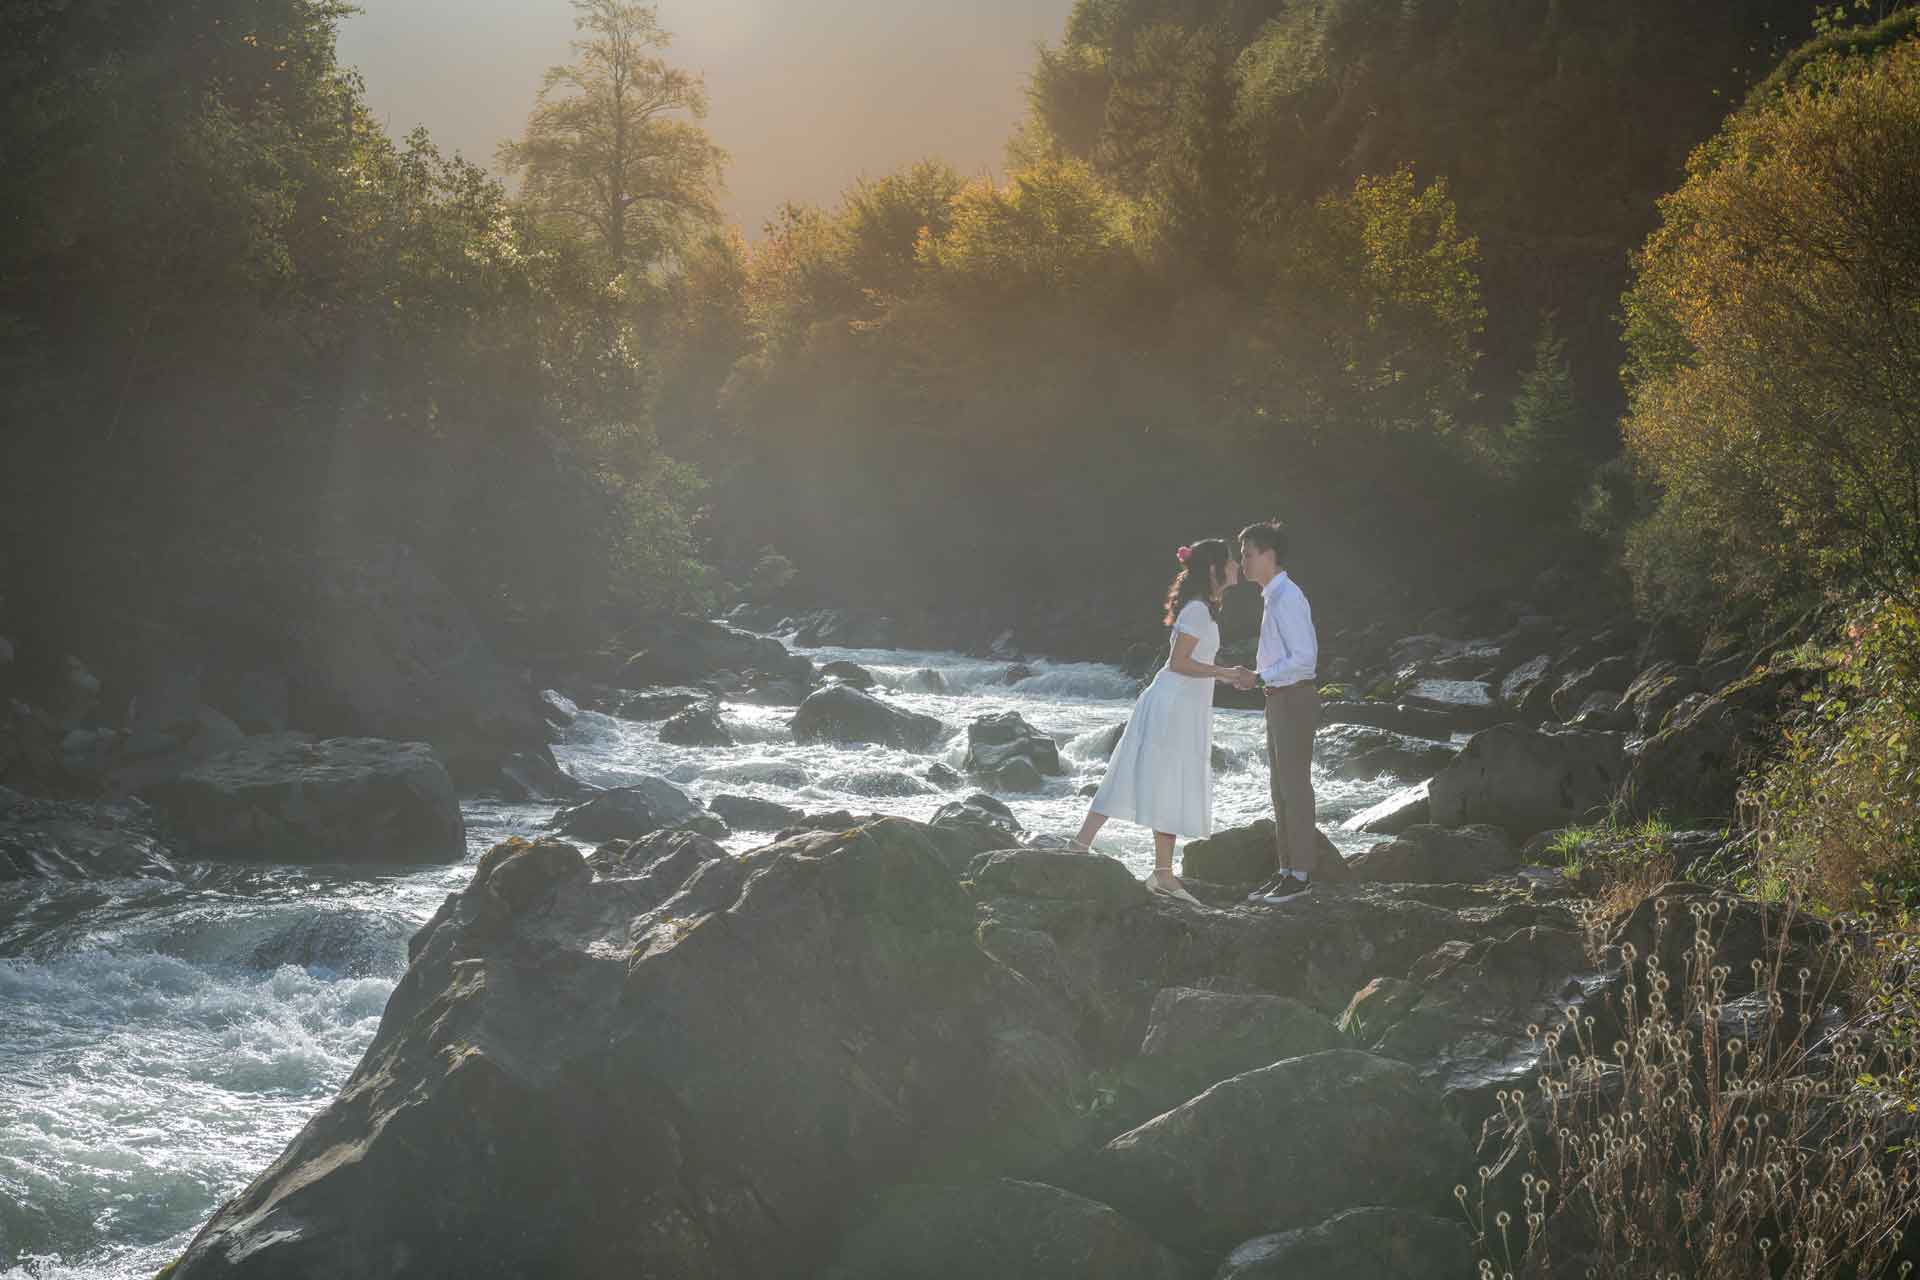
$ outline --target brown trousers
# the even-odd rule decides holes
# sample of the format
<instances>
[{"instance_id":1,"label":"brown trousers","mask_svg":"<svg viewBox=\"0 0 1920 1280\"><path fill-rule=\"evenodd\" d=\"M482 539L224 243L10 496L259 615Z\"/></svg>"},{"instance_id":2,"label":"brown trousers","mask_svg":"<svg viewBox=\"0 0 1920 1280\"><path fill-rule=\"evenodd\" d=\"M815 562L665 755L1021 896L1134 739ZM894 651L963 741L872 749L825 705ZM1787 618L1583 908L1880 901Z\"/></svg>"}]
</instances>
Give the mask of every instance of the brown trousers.
<instances>
[{"instance_id":1,"label":"brown trousers","mask_svg":"<svg viewBox=\"0 0 1920 1280\"><path fill-rule=\"evenodd\" d=\"M1319 861L1311 764L1313 746L1320 713L1320 700L1317 688L1308 680L1268 694L1265 701L1265 721L1279 868L1311 873Z\"/></svg>"}]
</instances>

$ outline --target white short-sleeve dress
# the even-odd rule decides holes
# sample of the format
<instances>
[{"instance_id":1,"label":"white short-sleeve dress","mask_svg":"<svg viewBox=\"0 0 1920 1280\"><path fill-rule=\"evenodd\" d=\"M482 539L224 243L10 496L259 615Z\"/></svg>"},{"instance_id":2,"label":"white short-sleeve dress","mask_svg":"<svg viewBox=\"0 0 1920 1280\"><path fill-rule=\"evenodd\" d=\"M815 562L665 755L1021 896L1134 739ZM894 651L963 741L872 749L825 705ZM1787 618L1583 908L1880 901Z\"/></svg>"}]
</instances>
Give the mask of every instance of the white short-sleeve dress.
<instances>
[{"instance_id":1,"label":"white short-sleeve dress","mask_svg":"<svg viewBox=\"0 0 1920 1280\"><path fill-rule=\"evenodd\" d=\"M1109 764L1105 779L1090 806L1095 812L1181 837L1199 837L1211 835L1211 760L1214 679L1177 674L1164 666L1140 696ZM1219 627L1204 601L1188 602L1177 616L1169 652L1182 633L1196 638L1192 659L1211 664L1219 648Z\"/></svg>"}]
</instances>

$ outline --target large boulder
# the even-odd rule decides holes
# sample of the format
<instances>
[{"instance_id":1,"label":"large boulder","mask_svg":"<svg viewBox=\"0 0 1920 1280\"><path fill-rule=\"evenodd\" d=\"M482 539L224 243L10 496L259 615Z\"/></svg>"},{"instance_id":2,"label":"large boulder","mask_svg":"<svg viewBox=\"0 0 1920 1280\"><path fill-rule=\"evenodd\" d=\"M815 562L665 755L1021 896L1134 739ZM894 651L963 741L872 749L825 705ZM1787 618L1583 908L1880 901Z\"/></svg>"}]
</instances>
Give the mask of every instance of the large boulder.
<instances>
[{"instance_id":1,"label":"large boulder","mask_svg":"<svg viewBox=\"0 0 1920 1280\"><path fill-rule=\"evenodd\" d=\"M965 828L1005 838L1007 848L1017 844L1024 833L1022 824L1004 803L985 793L975 793L962 800L943 804L933 815L932 825L938 828Z\"/></svg>"},{"instance_id":2,"label":"large boulder","mask_svg":"<svg viewBox=\"0 0 1920 1280\"><path fill-rule=\"evenodd\" d=\"M1398 791L1347 819L1343 824L1344 831L1382 835L1396 835L1411 827L1429 822L1431 816L1430 779Z\"/></svg>"},{"instance_id":3,"label":"large boulder","mask_svg":"<svg viewBox=\"0 0 1920 1280\"><path fill-rule=\"evenodd\" d=\"M383 545L338 558L318 560L299 591L286 593L285 639L293 724L319 736L353 736L429 742L455 779L464 785L490 785L507 755L546 746L549 734L535 689L496 659L464 605L405 546Z\"/></svg>"},{"instance_id":4,"label":"large boulder","mask_svg":"<svg viewBox=\"0 0 1920 1280\"><path fill-rule=\"evenodd\" d=\"M726 828L700 802L663 778L645 776L632 785L596 792L582 803L557 811L549 824L562 835L593 842L623 839L637 839L663 829L684 828L719 836L727 835Z\"/></svg>"},{"instance_id":5,"label":"large boulder","mask_svg":"<svg viewBox=\"0 0 1920 1280\"><path fill-rule=\"evenodd\" d=\"M411 963L359 1068L278 1159L218 1212L186 1250L170 1280L311 1275L387 1280L420 1275L647 1275L702 1279L815 1276L835 1257L844 1229L866 1197L916 1176L934 1182L1011 1176L1054 1156L1034 1139L1053 1132L1087 1066L1026 985L978 949L971 901L909 823L798 837L737 859L708 862L655 911L650 886L598 877L563 846L510 843L490 852L411 944Z\"/></svg>"},{"instance_id":6,"label":"large boulder","mask_svg":"<svg viewBox=\"0 0 1920 1280\"><path fill-rule=\"evenodd\" d=\"M718 673L760 672L774 677L809 682L813 673L812 663L802 655L791 654L780 641L723 624L696 618L657 618L626 635L631 655L622 674L622 682L631 687L658 684L685 684Z\"/></svg>"},{"instance_id":7,"label":"large boulder","mask_svg":"<svg viewBox=\"0 0 1920 1280\"><path fill-rule=\"evenodd\" d=\"M1664 729L1645 742L1633 760L1626 779L1626 800L1636 816L1662 815L1676 823L1724 824L1733 817L1739 780L1760 761L1773 742L1780 713L1819 678L1818 670L1789 667L1757 671L1710 697L1696 696L1675 706Z\"/></svg>"},{"instance_id":8,"label":"large boulder","mask_svg":"<svg viewBox=\"0 0 1920 1280\"><path fill-rule=\"evenodd\" d=\"M1473 1263L1468 1232L1463 1221L1392 1208L1364 1207L1344 1211L1312 1227L1261 1237L1236 1247L1214 1276L1214 1280L1457 1280L1470 1275Z\"/></svg>"},{"instance_id":9,"label":"large boulder","mask_svg":"<svg viewBox=\"0 0 1920 1280\"><path fill-rule=\"evenodd\" d=\"M117 878L173 878L176 873L148 806L134 799L108 803L76 803L31 796L0 786L0 882L34 879L87 880Z\"/></svg>"},{"instance_id":10,"label":"large boulder","mask_svg":"<svg viewBox=\"0 0 1920 1280\"><path fill-rule=\"evenodd\" d=\"M671 716L662 723L660 730L660 741L672 745L703 747L730 747L734 745L734 739L721 720L716 707L709 704L685 709Z\"/></svg>"},{"instance_id":11,"label":"large boulder","mask_svg":"<svg viewBox=\"0 0 1920 1280\"><path fill-rule=\"evenodd\" d=\"M792 717L791 725L796 741L804 745L819 742L842 744L876 744L920 753L931 749L946 736L946 727L935 718L891 707L873 696L847 685L832 685L810 694Z\"/></svg>"},{"instance_id":12,"label":"large boulder","mask_svg":"<svg viewBox=\"0 0 1920 1280\"><path fill-rule=\"evenodd\" d=\"M1562 721L1572 720L1593 694L1604 692L1611 695L1611 701L1617 703L1623 692L1633 682L1637 669L1634 659L1623 655L1609 657L1570 673L1560 680L1552 695L1551 710Z\"/></svg>"},{"instance_id":13,"label":"large boulder","mask_svg":"<svg viewBox=\"0 0 1920 1280\"><path fill-rule=\"evenodd\" d=\"M1168 1242L1192 1251L1221 1254L1254 1236L1315 1224L1335 1212L1362 1203L1441 1213L1451 1205L1451 1189L1472 1167L1472 1151L1459 1127L1441 1111L1438 1096L1420 1083L1412 1067L1357 1050L1339 1049L1293 1058L1222 1081L1190 1101L1116 1138L1086 1160L1065 1185L1112 1205Z\"/></svg>"},{"instance_id":14,"label":"large boulder","mask_svg":"<svg viewBox=\"0 0 1920 1280\"><path fill-rule=\"evenodd\" d=\"M1490 826L1473 826L1455 830L1429 824L1411 826L1390 841L1375 845L1349 863L1358 880L1423 883L1471 883L1511 870L1519 861L1514 844L1503 829Z\"/></svg>"},{"instance_id":15,"label":"large boulder","mask_svg":"<svg viewBox=\"0 0 1920 1280\"><path fill-rule=\"evenodd\" d=\"M1056 744L1053 739L1039 733L1016 712L1011 711L976 718L969 723L967 731L968 744L963 767L966 772L1008 790L1025 791L1037 790L1043 777L1060 775L1063 771Z\"/></svg>"},{"instance_id":16,"label":"large boulder","mask_svg":"<svg viewBox=\"0 0 1920 1280\"><path fill-rule=\"evenodd\" d=\"M1042 1183L1003 1179L960 1187L909 1186L885 1198L884 1208L852 1234L823 1280L1110 1280L1190 1280L1191 1267L1110 1207Z\"/></svg>"},{"instance_id":17,"label":"large boulder","mask_svg":"<svg viewBox=\"0 0 1920 1280\"><path fill-rule=\"evenodd\" d=\"M1574 824L1595 817L1613 801L1627 775L1624 736L1576 730L1547 730L1507 723L1475 734L1459 757L1432 779L1429 789L1431 820L1449 828L1481 823L1503 827L1518 841L1546 829Z\"/></svg>"},{"instance_id":18,"label":"large boulder","mask_svg":"<svg viewBox=\"0 0 1920 1280\"><path fill-rule=\"evenodd\" d=\"M149 788L145 794L183 845L197 856L251 860L315 862L445 862L465 857L464 823L451 780L429 745L368 739L316 739L292 732L254 738Z\"/></svg>"},{"instance_id":19,"label":"large boulder","mask_svg":"<svg viewBox=\"0 0 1920 1280\"><path fill-rule=\"evenodd\" d=\"M1456 728L1464 728L1459 714L1406 704L1329 698L1321 707L1320 722L1325 725L1350 724L1386 729L1410 736L1445 741L1449 740Z\"/></svg>"},{"instance_id":20,"label":"large boulder","mask_svg":"<svg viewBox=\"0 0 1920 1280\"><path fill-rule=\"evenodd\" d=\"M1182 850L1181 876L1212 883L1240 885L1259 883L1275 874L1279 865L1274 820L1261 819L1247 826L1222 830L1211 836L1189 842ZM1325 834L1315 828L1316 847L1307 857L1294 859L1294 867L1320 882L1339 883L1351 879L1345 860Z\"/></svg>"},{"instance_id":21,"label":"large boulder","mask_svg":"<svg viewBox=\"0 0 1920 1280\"><path fill-rule=\"evenodd\" d=\"M805 815L799 810L760 798L729 794L713 796L708 803L709 809L735 830L758 831L777 831L795 824Z\"/></svg>"}]
</instances>

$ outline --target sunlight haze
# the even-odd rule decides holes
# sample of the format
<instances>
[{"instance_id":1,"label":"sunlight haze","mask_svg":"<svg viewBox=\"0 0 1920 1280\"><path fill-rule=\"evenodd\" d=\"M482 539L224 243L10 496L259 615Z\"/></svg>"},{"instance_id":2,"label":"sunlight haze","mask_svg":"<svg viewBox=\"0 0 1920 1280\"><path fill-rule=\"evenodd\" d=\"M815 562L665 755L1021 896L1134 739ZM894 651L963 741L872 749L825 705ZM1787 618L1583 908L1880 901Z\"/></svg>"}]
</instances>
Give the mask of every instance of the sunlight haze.
<instances>
[{"instance_id":1,"label":"sunlight haze","mask_svg":"<svg viewBox=\"0 0 1920 1280\"><path fill-rule=\"evenodd\" d=\"M989 0L966 6L882 4L874 0L828 0L804 6L765 0L710 0L704 4L662 3L660 21L676 37L666 56L675 65L704 74L712 104L706 127L731 156L723 205L730 219L752 236L784 200L830 203L859 176L876 177L932 154L968 174L999 171L1004 141L1025 110L1024 90L1036 43L1058 39L1072 0ZM364 0L361 12L340 28L341 60L364 74L370 107L396 137L423 124L443 147L491 166L495 145L519 132L545 69L568 58L573 13L564 0Z\"/></svg>"}]
</instances>

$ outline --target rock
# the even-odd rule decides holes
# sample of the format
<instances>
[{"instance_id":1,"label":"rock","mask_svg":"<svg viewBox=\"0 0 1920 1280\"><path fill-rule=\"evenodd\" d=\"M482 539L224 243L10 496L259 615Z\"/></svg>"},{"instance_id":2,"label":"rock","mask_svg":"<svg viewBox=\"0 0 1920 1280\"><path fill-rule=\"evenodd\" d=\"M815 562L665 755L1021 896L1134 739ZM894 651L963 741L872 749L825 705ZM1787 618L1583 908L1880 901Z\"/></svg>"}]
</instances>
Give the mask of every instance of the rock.
<instances>
[{"instance_id":1,"label":"rock","mask_svg":"<svg viewBox=\"0 0 1920 1280\"><path fill-rule=\"evenodd\" d=\"M947 803L937 810L931 824L936 827L961 826L986 827L1017 841L1023 827L1005 804L987 794L976 793L960 801Z\"/></svg>"},{"instance_id":2,"label":"rock","mask_svg":"<svg viewBox=\"0 0 1920 1280\"><path fill-rule=\"evenodd\" d=\"M1572 730L1549 731L1508 723L1475 734L1459 757L1432 779L1429 789L1432 821L1447 828L1486 823L1505 828L1518 841L1538 831L1580 822L1605 809L1614 799L1626 775L1625 743L1621 735Z\"/></svg>"},{"instance_id":3,"label":"rock","mask_svg":"<svg viewBox=\"0 0 1920 1280\"><path fill-rule=\"evenodd\" d=\"M804 768L787 760L773 759L737 761L705 769L700 776L704 779L737 784L759 784L787 790L796 790L809 785L811 778Z\"/></svg>"},{"instance_id":4,"label":"rock","mask_svg":"<svg viewBox=\"0 0 1920 1280\"><path fill-rule=\"evenodd\" d=\"M1298 1000L1265 994L1220 992L1190 988L1168 988L1157 993L1150 1011L1139 1057L1123 1063L1113 1081L1115 1098L1101 1118L1108 1130L1135 1126L1204 1091L1215 1082L1289 1058L1347 1046L1346 1040L1324 1014Z\"/></svg>"},{"instance_id":5,"label":"rock","mask_svg":"<svg viewBox=\"0 0 1920 1280\"><path fill-rule=\"evenodd\" d=\"M811 686L808 680L757 671L748 672L742 686L728 696L735 700L757 706L796 707L806 698Z\"/></svg>"},{"instance_id":6,"label":"rock","mask_svg":"<svg viewBox=\"0 0 1920 1280\"><path fill-rule=\"evenodd\" d=\"M1520 663L1502 679L1498 690L1499 702L1517 713L1529 703L1535 690L1545 684L1553 661L1549 655L1541 654ZM1546 696L1551 700L1550 688Z\"/></svg>"},{"instance_id":7,"label":"rock","mask_svg":"<svg viewBox=\"0 0 1920 1280\"><path fill-rule=\"evenodd\" d=\"M1094 736L1088 739L1088 750L1094 756L1101 759L1110 759L1124 733L1129 721L1123 720L1118 724L1095 732Z\"/></svg>"},{"instance_id":8,"label":"rock","mask_svg":"<svg viewBox=\"0 0 1920 1280\"><path fill-rule=\"evenodd\" d=\"M1574 728L1609 732L1626 730L1633 727L1632 717L1619 710L1624 695L1612 690L1600 690L1588 694L1577 710L1567 718L1567 723Z\"/></svg>"},{"instance_id":9,"label":"rock","mask_svg":"<svg viewBox=\"0 0 1920 1280\"><path fill-rule=\"evenodd\" d=\"M1376 1044L1386 1029L1400 1021L1422 998L1423 990L1418 984L1402 979L1384 976L1376 978L1354 995L1339 1020L1338 1029L1366 1047Z\"/></svg>"},{"instance_id":10,"label":"rock","mask_svg":"<svg viewBox=\"0 0 1920 1280\"><path fill-rule=\"evenodd\" d=\"M1372 806L1352 816L1343 823L1343 830L1370 834L1393 835L1431 820L1430 779L1396 792Z\"/></svg>"},{"instance_id":11,"label":"rock","mask_svg":"<svg viewBox=\"0 0 1920 1280\"><path fill-rule=\"evenodd\" d=\"M824 682L830 681L848 685L864 691L873 689L877 682L874 676L865 668L855 663L847 661L833 661L825 664L819 669L819 677Z\"/></svg>"},{"instance_id":12,"label":"rock","mask_svg":"<svg viewBox=\"0 0 1920 1280\"><path fill-rule=\"evenodd\" d=\"M569 697L555 689L546 689L541 692L540 700L544 715L549 725L557 729L563 729L572 725L579 715L579 706Z\"/></svg>"},{"instance_id":13,"label":"rock","mask_svg":"<svg viewBox=\"0 0 1920 1280\"><path fill-rule=\"evenodd\" d=\"M943 763L937 761L928 765L921 775L923 779L941 789L950 790L964 785L965 778L957 771Z\"/></svg>"},{"instance_id":14,"label":"rock","mask_svg":"<svg viewBox=\"0 0 1920 1280\"><path fill-rule=\"evenodd\" d=\"M589 789L559 767L549 748L543 746L537 751L519 752L509 756L501 765L499 789L502 795L513 801L563 800L577 797Z\"/></svg>"},{"instance_id":15,"label":"rock","mask_svg":"<svg viewBox=\"0 0 1920 1280\"><path fill-rule=\"evenodd\" d=\"M1321 720L1322 725L1343 724L1364 725L1391 730L1412 736L1448 741L1457 726L1457 718L1450 713L1402 704L1338 699L1329 699L1322 705Z\"/></svg>"},{"instance_id":16,"label":"rock","mask_svg":"<svg viewBox=\"0 0 1920 1280\"><path fill-rule=\"evenodd\" d=\"M724 794L715 796L708 803L708 808L735 830L760 831L778 831L795 824L804 816L801 811L769 801L752 797Z\"/></svg>"},{"instance_id":17,"label":"rock","mask_svg":"<svg viewBox=\"0 0 1920 1280\"><path fill-rule=\"evenodd\" d=\"M735 741L721 721L716 709L711 704L688 708L673 715L663 722L660 729L660 740L671 745L699 747L732 747Z\"/></svg>"},{"instance_id":18,"label":"rock","mask_svg":"<svg viewBox=\"0 0 1920 1280\"><path fill-rule=\"evenodd\" d=\"M1344 1211L1313 1227L1257 1238L1235 1248L1215 1275L1214 1280L1443 1280L1469 1276L1473 1263L1469 1234L1463 1222L1398 1209L1368 1206Z\"/></svg>"},{"instance_id":19,"label":"rock","mask_svg":"<svg viewBox=\"0 0 1920 1280\"><path fill-rule=\"evenodd\" d=\"M592 842L640 838L662 829L686 828L721 837L727 834L725 825L693 798L663 778L645 777L633 785L599 791L582 803L557 812L549 824L561 834Z\"/></svg>"},{"instance_id":20,"label":"rock","mask_svg":"<svg viewBox=\"0 0 1920 1280\"><path fill-rule=\"evenodd\" d=\"M1631 657L1620 655L1603 659L1567 676L1559 682L1552 695L1551 703L1553 714L1562 721L1571 720L1592 693L1610 690L1619 692L1631 684L1636 674L1635 662Z\"/></svg>"},{"instance_id":21,"label":"rock","mask_svg":"<svg viewBox=\"0 0 1920 1280\"><path fill-rule=\"evenodd\" d=\"M1222 1081L1192 1100L1113 1140L1064 1181L1076 1191L1105 1200L1167 1242L1194 1252L1222 1253L1250 1237L1320 1222L1332 1213L1362 1203L1441 1213L1451 1202L1451 1189L1472 1167L1472 1152L1458 1126L1440 1111L1436 1094L1420 1084L1412 1067L1360 1051L1339 1049L1286 1060Z\"/></svg>"},{"instance_id":22,"label":"rock","mask_svg":"<svg viewBox=\"0 0 1920 1280\"><path fill-rule=\"evenodd\" d=\"M825 1280L1134 1280L1188 1280L1192 1268L1110 1207L1045 1184L1005 1179L963 1187L909 1187L886 1197L884 1208L850 1235L836 1263L824 1273Z\"/></svg>"},{"instance_id":23,"label":"rock","mask_svg":"<svg viewBox=\"0 0 1920 1280\"><path fill-rule=\"evenodd\" d=\"M660 903L680 891L693 876L709 863L731 861L731 855L715 841L694 831L674 830L657 832L637 840L610 842L599 847L587 861L596 873L608 878L623 878L638 881L644 886L646 906Z\"/></svg>"},{"instance_id":24,"label":"rock","mask_svg":"<svg viewBox=\"0 0 1920 1280\"><path fill-rule=\"evenodd\" d=\"M1502 718L1489 683L1477 680L1423 678L1416 681L1402 693L1403 704L1411 708L1436 712L1446 717L1453 729L1471 731L1486 727Z\"/></svg>"},{"instance_id":25,"label":"rock","mask_svg":"<svg viewBox=\"0 0 1920 1280\"><path fill-rule=\"evenodd\" d=\"M896 798L934 794L936 789L926 782L909 774L897 770L881 769L867 769L828 778L821 784L824 788L868 798Z\"/></svg>"},{"instance_id":26,"label":"rock","mask_svg":"<svg viewBox=\"0 0 1920 1280\"><path fill-rule=\"evenodd\" d=\"M667 719L686 710L711 702L712 695L704 690L689 688L653 689L628 695L620 704L618 714L623 718L647 722Z\"/></svg>"},{"instance_id":27,"label":"rock","mask_svg":"<svg viewBox=\"0 0 1920 1280\"><path fill-rule=\"evenodd\" d=\"M300 733L257 736L148 789L145 796L163 816L165 824L195 856L272 861L323 862L445 862L465 857L464 824L449 776L427 744L363 739L314 740Z\"/></svg>"},{"instance_id":28,"label":"rock","mask_svg":"<svg viewBox=\"0 0 1920 1280\"><path fill-rule=\"evenodd\" d=\"M1063 772L1055 742L1050 738L1040 734L1017 713L1009 712L976 718L969 723L967 731L968 744L963 769L968 773L991 781L1007 791L1031 791L1041 789L1044 776L1057 776Z\"/></svg>"},{"instance_id":29,"label":"rock","mask_svg":"<svg viewBox=\"0 0 1920 1280\"><path fill-rule=\"evenodd\" d=\"M1414 825L1386 843L1376 845L1349 862L1357 880L1424 883L1475 883L1512 869L1519 862L1512 843L1504 830L1490 826L1475 826L1454 830L1434 825Z\"/></svg>"},{"instance_id":30,"label":"rock","mask_svg":"<svg viewBox=\"0 0 1920 1280\"><path fill-rule=\"evenodd\" d=\"M1619 705L1619 710L1630 718L1633 726L1641 735L1650 736L1664 728L1669 714L1688 696L1703 691L1703 681L1699 668L1662 660L1642 671L1629 686Z\"/></svg>"},{"instance_id":31,"label":"rock","mask_svg":"<svg viewBox=\"0 0 1920 1280\"><path fill-rule=\"evenodd\" d=\"M176 879L177 873L148 806L134 799L105 803L75 803L35 797L0 786L0 882L40 879L85 880L136 878Z\"/></svg>"},{"instance_id":32,"label":"rock","mask_svg":"<svg viewBox=\"0 0 1920 1280\"><path fill-rule=\"evenodd\" d=\"M815 691L802 703L791 722L797 743L877 744L910 751L929 751L946 737L946 727L932 717L898 710L861 691L840 684Z\"/></svg>"},{"instance_id":33,"label":"rock","mask_svg":"<svg viewBox=\"0 0 1920 1280\"><path fill-rule=\"evenodd\" d=\"M1273 819L1260 819L1249 826L1218 831L1213 836L1189 842L1182 850L1181 876L1219 884L1255 884L1272 876L1278 869L1278 855ZM1341 883L1350 878L1344 859L1323 832L1316 829L1317 848L1307 860L1296 859L1295 868L1325 883Z\"/></svg>"},{"instance_id":34,"label":"rock","mask_svg":"<svg viewBox=\"0 0 1920 1280\"><path fill-rule=\"evenodd\" d=\"M1739 779L1757 764L1773 744L1778 718L1803 690L1813 687L1820 677L1815 669L1791 667L1757 672L1710 697L1684 701L1671 712L1666 728L1645 742L1633 760L1626 779L1626 798L1635 817L1659 815L1680 824L1723 825L1733 817Z\"/></svg>"},{"instance_id":35,"label":"rock","mask_svg":"<svg viewBox=\"0 0 1920 1280\"><path fill-rule=\"evenodd\" d=\"M1390 735L1395 741L1354 753L1330 771L1333 777L1345 779L1368 779L1384 776L1421 779L1430 778L1459 755L1459 748L1433 741Z\"/></svg>"},{"instance_id":36,"label":"rock","mask_svg":"<svg viewBox=\"0 0 1920 1280\"><path fill-rule=\"evenodd\" d=\"M1008 667L1001 677L1000 684L1010 687L1033 677L1035 673L1032 668L1022 663L1014 663Z\"/></svg>"},{"instance_id":37,"label":"rock","mask_svg":"<svg viewBox=\"0 0 1920 1280\"><path fill-rule=\"evenodd\" d=\"M634 653L626 665L621 682L633 687L661 684L687 684L721 672L742 673L752 671L803 682L812 680L812 662L803 656L790 653L780 641L705 619L666 618L655 620L627 635L628 647Z\"/></svg>"},{"instance_id":38,"label":"rock","mask_svg":"<svg viewBox=\"0 0 1920 1280\"><path fill-rule=\"evenodd\" d=\"M298 1276L397 1276L422 1265L445 1275L642 1275L692 1277L818 1275L840 1251L842 1228L865 1198L915 1175L936 1181L991 1177L1048 1159L1033 1135L1055 1133L1068 1082L1086 1073L1068 1035L1023 984L978 949L970 899L904 822L800 837L735 860L708 863L656 911L633 881L588 878L579 860L504 846L484 857L468 889L451 897L412 943L410 964L359 1069L277 1160L215 1214L188 1247L169 1280ZM519 857L529 865L504 894L497 875Z\"/></svg>"},{"instance_id":39,"label":"rock","mask_svg":"<svg viewBox=\"0 0 1920 1280\"><path fill-rule=\"evenodd\" d=\"M293 723L319 736L380 738L430 743L454 779L464 785L491 786L506 756L547 746L548 728L534 689L499 663L465 607L406 547L384 543L347 556L318 562L297 591L288 592L282 625Z\"/></svg>"},{"instance_id":40,"label":"rock","mask_svg":"<svg viewBox=\"0 0 1920 1280\"><path fill-rule=\"evenodd\" d=\"M1069 899L1107 910L1143 905L1148 891L1119 860L1100 855L1021 849L982 853L972 863L969 874L977 896Z\"/></svg>"}]
</instances>

